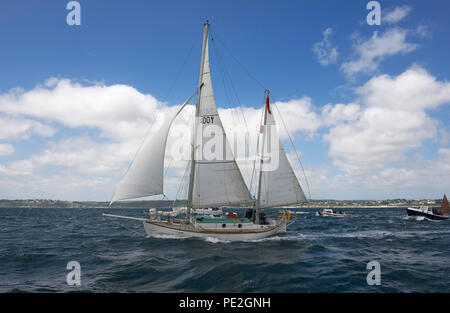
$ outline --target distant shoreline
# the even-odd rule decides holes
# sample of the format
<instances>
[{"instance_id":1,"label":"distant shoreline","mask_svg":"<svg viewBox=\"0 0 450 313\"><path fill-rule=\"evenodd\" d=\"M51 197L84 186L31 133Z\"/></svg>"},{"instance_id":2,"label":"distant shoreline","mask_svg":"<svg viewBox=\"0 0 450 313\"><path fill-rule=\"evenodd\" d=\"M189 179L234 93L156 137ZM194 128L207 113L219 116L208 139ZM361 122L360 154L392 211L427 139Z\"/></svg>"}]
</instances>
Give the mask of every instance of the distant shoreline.
<instances>
[{"instance_id":1,"label":"distant shoreline","mask_svg":"<svg viewBox=\"0 0 450 313\"><path fill-rule=\"evenodd\" d=\"M382 209L389 208L394 208L398 209L407 208L415 205L408 206L410 205L394 206L369 206L359 205L361 206L356 205L348 206L340 205L338 206L303 206L287 207L285 208L292 209L303 209L301 208L307 209L305 208L312 209L341 209L346 208L344 209L363 208L368 208L366 209L373 208L378 208Z\"/></svg>"},{"instance_id":2,"label":"distant shoreline","mask_svg":"<svg viewBox=\"0 0 450 313\"><path fill-rule=\"evenodd\" d=\"M0 209L6 209L4 208L13 209L23 209L27 208L32 209L113 209L143 209L158 208L160 209L169 207L142 206L116 206L112 207L104 206L84 206L64 207L60 207L36 206L0 206ZM289 210L300 209L312 209L316 210L329 209L391 209L405 209L410 206L304 206L300 207L290 207L268 208L265 209L280 209L284 208ZM224 209L243 209L247 207L227 207Z\"/></svg>"},{"instance_id":3,"label":"distant shoreline","mask_svg":"<svg viewBox=\"0 0 450 313\"><path fill-rule=\"evenodd\" d=\"M0 200L0 208L53 208L57 209L72 208L85 208L108 209L122 209L133 208L137 209L148 208L158 208L179 207L186 206L187 202L183 200L174 201L166 200L125 201L120 202L116 202L109 208L109 202L101 201L74 201L52 200L41 200L37 199L31 200L6 200ZM292 209L354 209L375 208L382 209L393 208L400 209L410 207L415 207L424 205L432 207L435 206L440 206L440 200L428 200L405 200L401 201L397 200L349 200L345 201L331 200L313 200L307 204L286 206L283 208ZM252 207L252 204L240 207Z\"/></svg>"}]
</instances>

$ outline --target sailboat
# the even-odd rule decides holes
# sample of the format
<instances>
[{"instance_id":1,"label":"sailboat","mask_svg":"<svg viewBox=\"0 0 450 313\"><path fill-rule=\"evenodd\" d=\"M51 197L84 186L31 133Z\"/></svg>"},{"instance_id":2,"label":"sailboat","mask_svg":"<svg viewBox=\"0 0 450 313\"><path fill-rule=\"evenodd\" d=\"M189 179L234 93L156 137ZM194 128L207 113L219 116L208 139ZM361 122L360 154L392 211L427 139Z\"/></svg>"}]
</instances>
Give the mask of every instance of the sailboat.
<instances>
[{"instance_id":1,"label":"sailboat","mask_svg":"<svg viewBox=\"0 0 450 313\"><path fill-rule=\"evenodd\" d=\"M149 218L140 218L107 214L102 214L107 217L127 219L141 221L148 236L164 238L183 238L188 237L213 238L229 241L256 240L284 232L293 220L287 212L281 216L265 218L264 208L280 207L305 202L306 197L289 162L284 149L279 139L278 134L274 134L275 122L270 106L269 91L265 91L264 112L259 135L263 137L259 169L257 198L252 198L228 142L216 105L211 79L208 43L210 23L206 22L204 28L200 72L197 90L166 122L157 132L147 137L127 172L119 184L110 205L115 201L163 194L164 168L164 158L167 139L172 123L193 97L197 95L195 111L191 153L188 191L186 208L172 208L173 215L183 213L183 219L175 219L170 213L166 213L167 219L154 209L150 209ZM222 158L209 159L204 157L202 147L209 138L205 134L206 127L214 127L215 135L221 137L223 144ZM248 208L246 216L240 216L236 214L208 214L209 210L217 213L219 207L244 207L245 203ZM265 155L264 144L272 143L271 158L277 159L277 167L267 170L272 160ZM276 136L276 142L268 139L269 135Z\"/></svg>"},{"instance_id":2,"label":"sailboat","mask_svg":"<svg viewBox=\"0 0 450 313\"><path fill-rule=\"evenodd\" d=\"M433 220L446 220L450 217L444 215L450 213L450 208L449 203L445 194L444 195L441 203L441 207L439 211L437 208L431 208L427 206L421 206L418 208L413 208L411 207L407 208L407 213L409 218L416 219L425 218Z\"/></svg>"}]
</instances>

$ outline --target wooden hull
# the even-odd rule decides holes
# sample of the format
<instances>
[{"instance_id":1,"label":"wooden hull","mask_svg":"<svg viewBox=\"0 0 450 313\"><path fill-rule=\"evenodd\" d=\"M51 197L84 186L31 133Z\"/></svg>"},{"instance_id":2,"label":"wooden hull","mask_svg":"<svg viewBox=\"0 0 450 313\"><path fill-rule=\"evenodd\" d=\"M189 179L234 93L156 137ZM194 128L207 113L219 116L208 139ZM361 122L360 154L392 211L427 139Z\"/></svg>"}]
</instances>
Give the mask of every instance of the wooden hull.
<instances>
[{"instance_id":1,"label":"wooden hull","mask_svg":"<svg viewBox=\"0 0 450 313\"><path fill-rule=\"evenodd\" d=\"M175 224L165 222L145 221L143 223L145 231L149 237L170 238L187 238L191 237L202 238L211 238L226 241L245 241L262 239L277 234L286 232L287 224L287 220L283 220L274 225L263 225L261 229L245 230L230 230L224 231L198 229L195 225Z\"/></svg>"}]
</instances>

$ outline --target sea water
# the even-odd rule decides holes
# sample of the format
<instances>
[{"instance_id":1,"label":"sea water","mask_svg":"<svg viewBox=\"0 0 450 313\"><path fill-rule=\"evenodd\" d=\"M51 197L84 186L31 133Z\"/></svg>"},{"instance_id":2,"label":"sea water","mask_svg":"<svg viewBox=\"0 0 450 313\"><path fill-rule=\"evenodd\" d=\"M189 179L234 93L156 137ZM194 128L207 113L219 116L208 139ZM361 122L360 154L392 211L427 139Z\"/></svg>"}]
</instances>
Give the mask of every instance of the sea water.
<instances>
[{"instance_id":1,"label":"sea water","mask_svg":"<svg viewBox=\"0 0 450 313\"><path fill-rule=\"evenodd\" d=\"M114 220L102 217L102 209L71 209L1 208L0 213L0 292L227 292L450 292L450 221L435 222L427 220L413 221L407 219L405 209L345 209L354 216L345 218L319 217L314 209L298 209L297 217L286 233L260 240L244 242L228 242L211 238L201 239L147 238L142 223L134 221ZM107 213L140 217L147 217L147 208L137 209L110 209ZM68 278L72 270L66 267L71 260L79 263L80 284L68 285ZM366 265L374 260L379 263L379 284L369 285L367 279L371 271ZM267 215L275 214L278 210L266 210Z\"/></svg>"}]
</instances>

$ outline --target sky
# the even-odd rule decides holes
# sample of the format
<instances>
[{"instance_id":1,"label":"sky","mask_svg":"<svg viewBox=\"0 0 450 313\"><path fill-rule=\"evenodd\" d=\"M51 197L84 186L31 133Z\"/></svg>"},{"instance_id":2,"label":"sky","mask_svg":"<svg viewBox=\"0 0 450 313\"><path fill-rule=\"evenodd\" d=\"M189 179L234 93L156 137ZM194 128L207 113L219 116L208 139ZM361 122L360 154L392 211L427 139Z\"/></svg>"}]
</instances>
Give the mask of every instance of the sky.
<instances>
[{"instance_id":1,"label":"sky","mask_svg":"<svg viewBox=\"0 0 450 313\"><path fill-rule=\"evenodd\" d=\"M366 19L374 9L365 1L136 1L80 0L80 25L68 25L67 19L73 10L66 0L0 1L0 199L44 199L109 201L149 129L153 130L195 91L199 72L203 23L210 20L213 40L210 45L211 71L217 105L228 136L246 131L257 131L265 88L270 90L284 146L305 193L313 199L408 199L439 198L450 193L450 74L450 26L448 1L380 1L380 23L374 24ZM166 158L168 173L164 188L168 198L176 198L186 164ZM167 149L188 129L193 108L191 104L175 122ZM249 185L251 169L247 163L238 161L245 180ZM291 137L304 169L304 175L288 136L284 132L284 124Z\"/></svg>"}]
</instances>

